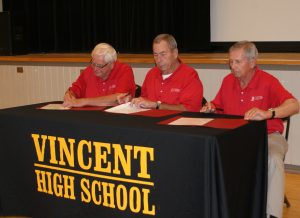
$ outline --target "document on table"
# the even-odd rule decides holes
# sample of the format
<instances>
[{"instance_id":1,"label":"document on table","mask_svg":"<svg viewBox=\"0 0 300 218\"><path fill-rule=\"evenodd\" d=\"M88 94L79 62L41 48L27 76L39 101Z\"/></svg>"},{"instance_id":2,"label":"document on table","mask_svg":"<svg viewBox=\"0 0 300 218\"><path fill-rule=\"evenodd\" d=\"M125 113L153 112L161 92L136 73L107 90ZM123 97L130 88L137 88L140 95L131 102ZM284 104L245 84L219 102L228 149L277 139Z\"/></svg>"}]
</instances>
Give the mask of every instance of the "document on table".
<instances>
[{"instance_id":1,"label":"document on table","mask_svg":"<svg viewBox=\"0 0 300 218\"><path fill-rule=\"evenodd\" d=\"M214 119L208 118L192 118L186 117L182 117L177 119L176 120L169 123L168 125L185 125L198 126L202 126L209 122L213 120Z\"/></svg>"},{"instance_id":2,"label":"document on table","mask_svg":"<svg viewBox=\"0 0 300 218\"><path fill-rule=\"evenodd\" d=\"M166 120L160 121L159 124L168 125L197 126L209 127L213 128L226 129L234 129L244 125L248 123L248 121L243 119L243 118L238 119L222 118L199 118L183 117L177 116Z\"/></svg>"},{"instance_id":3,"label":"document on table","mask_svg":"<svg viewBox=\"0 0 300 218\"><path fill-rule=\"evenodd\" d=\"M116 113L127 114L138 113L136 112L146 111L150 109L139 108L135 106L130 105L130 102L123 104L104 110L107 112Z\"/></svg>"},{"instance_id":4,"label":"document on table","mask_svg":"<svg viewBox=\"0 0 300 218\"><path fill-rule=\"evenodd\" d=\"M39 108L39 109L54 110L67 110L71 109L69 107L65 107L61 104L48 104L44 106Z\"/></svg>"}]
</instances>

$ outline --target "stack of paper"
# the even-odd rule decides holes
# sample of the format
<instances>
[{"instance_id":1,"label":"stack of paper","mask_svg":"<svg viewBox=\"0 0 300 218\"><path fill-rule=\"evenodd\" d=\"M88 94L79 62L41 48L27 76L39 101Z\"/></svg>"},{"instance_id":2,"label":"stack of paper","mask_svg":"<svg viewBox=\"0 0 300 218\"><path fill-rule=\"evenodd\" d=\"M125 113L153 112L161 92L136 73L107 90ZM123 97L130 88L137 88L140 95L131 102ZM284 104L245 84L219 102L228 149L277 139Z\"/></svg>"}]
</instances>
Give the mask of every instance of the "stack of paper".
<instances>
[{"instance_id":1,"label":"stack of paper","mask_svg":"<svg viewBox=\"0 0 300 218\"><path fill-rule=\"evenodd\" d=\"M54 110L67 110L71 109L69 107L65 107L61 104L48 104L44 106L39 109Z\"/></svg>"},{"instance_id":2,"label":"stack of paper","mask_svg":"<svg viewBox=\"0 0 300 218\"><path fill-rule=\"evenodd\" d=\"M113 113L130 114L139 112L144 111L146 111L150 109L139 108L133 105L132 106L130 102L124 104L122 104L106 110L104 111Z\"/></svg>"}]
</instances>

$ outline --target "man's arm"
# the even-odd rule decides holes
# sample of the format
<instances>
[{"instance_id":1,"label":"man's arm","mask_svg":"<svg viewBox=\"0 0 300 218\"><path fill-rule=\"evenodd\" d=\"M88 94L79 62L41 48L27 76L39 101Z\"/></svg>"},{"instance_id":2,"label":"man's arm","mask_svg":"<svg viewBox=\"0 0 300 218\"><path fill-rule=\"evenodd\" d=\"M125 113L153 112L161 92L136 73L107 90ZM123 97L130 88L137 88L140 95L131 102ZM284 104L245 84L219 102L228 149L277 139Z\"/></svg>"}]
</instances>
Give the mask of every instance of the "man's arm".
<instances>
[{"instance_id":1,"label":"man's arm","mask_svg":"<svg viewBox=\"0 0 300 218\"><path fill-rule=\"evenodd\" d=\"M181 104L168 104L161 102L152 101L144 97L138 97L140 98L136 98L132 99L131 104L136 106L137 107L151 109L158 109L173 110L186 111L186 108Z\"/></svg>"},{"instance_id":2,"label":"man's arm","mask_svg":"<svg viewBox=\"0 0 300 218\"><path fill-rule=\"evenodd\" d=\"M65 98L64 103L63 105L66 107L74 107L93 106L112 106L130 101L131 97L132 96L127 93L117 93L113 94L99 97L91 98Z\"/></svg>"},{"instance_id":3,"label":"man's arm","mask_svg":"<svg viewBox=\"0 0 300 218\"><path fill-rule=\"evenodd\" d=\"M176 104L171 104L161 103L158 109L173 110L183 111L187 111L187 110L183 104L178 104L174 105Z\"/></svg>"},{"instance_id":4,"label":"man's arm","mask_svg":"<svg viewBox=\"0 0 300 218\"><path fill-rule=\"evenodd\" d=\"M299 101L298 103L297 99L291 98L286 100L283 103L277 107L273 108L270 110L262 110L258 108L253 108L246 112L244 118L247 120L263 120L272 118L273 115L272 109L275 114L273 118L284 118L299 113Z\"/></svg>"}]
</instances>

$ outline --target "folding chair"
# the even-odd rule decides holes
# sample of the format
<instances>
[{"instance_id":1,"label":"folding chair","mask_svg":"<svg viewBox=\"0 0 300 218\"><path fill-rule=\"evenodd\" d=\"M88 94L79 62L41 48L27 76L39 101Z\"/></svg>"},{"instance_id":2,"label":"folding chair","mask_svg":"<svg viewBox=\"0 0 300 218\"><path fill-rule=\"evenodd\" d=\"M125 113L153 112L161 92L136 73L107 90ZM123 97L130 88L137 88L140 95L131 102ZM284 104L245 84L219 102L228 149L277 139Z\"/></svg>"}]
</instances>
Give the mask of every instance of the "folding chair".
<instances>
[{"instance_id":1,"label":"folding chair","mask_svg":"<svg viewBox=\"0 0 300 218\"><path fill-rule=\"evenodd\" d=\"M203 97L202 102L202 107L205 106L206 102L207 104L207 99L206 101L205 97Z\"/></svg>"},{"instance_id":2,"label":"folding chair","mask_svg":"<svg viewBox=\"0 0 300 218\"><path fill-rule=\"evenodd\" d=\"M141 86L136 84L135 97L140 97L141 93Z\"/></svg>"}]
</instances>

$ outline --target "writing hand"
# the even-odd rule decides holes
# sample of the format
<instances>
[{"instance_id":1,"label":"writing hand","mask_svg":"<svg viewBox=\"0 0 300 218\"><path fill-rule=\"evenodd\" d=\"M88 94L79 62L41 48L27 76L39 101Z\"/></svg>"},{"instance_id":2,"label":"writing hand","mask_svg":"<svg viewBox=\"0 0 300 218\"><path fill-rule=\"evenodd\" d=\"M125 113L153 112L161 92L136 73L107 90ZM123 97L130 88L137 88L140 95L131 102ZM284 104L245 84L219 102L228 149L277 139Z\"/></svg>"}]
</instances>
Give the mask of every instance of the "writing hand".
<instances>
[{"instance_id":1,"label":"writing hand","mask_svg":"<svg viewBox=\"0 0 300 218\"><path fill-rule=\"evenodd\" d=\"M200 111L200 112L207 113L214 113L216 112L216 108L214 104L210 102L208 102L205 104L206 105L202 107Z\"/></svg>"},{"instance_id":2,"label":"writing hand","mask_svg":"<svg viewBox=\"0 0 300 218\"><path fill-rule=\"evenodd\" d=\"M123 104L129 102L132 98L132 96L128 93L122 93L117 96L117 100L118 104Z\"/></svg>"}]
</instances>

